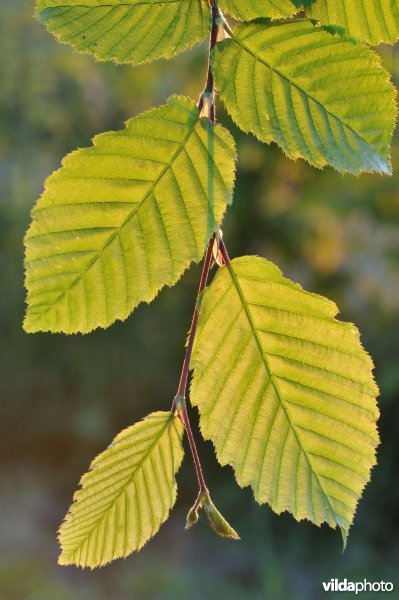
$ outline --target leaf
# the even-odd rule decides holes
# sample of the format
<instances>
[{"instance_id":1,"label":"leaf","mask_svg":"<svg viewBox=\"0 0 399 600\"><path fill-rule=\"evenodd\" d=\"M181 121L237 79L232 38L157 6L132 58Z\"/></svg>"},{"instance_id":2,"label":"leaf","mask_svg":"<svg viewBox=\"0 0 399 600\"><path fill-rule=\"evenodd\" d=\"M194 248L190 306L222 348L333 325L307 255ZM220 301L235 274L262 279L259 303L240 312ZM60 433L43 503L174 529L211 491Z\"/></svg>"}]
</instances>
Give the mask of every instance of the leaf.
<instances>
[{"instance_id":1,"label":"leaf","mask_svg":"<svg viewBox=\"0 0 399 600\"><path fill-rule=\"evenodd\" d=\"M363 0L319 0L312 5L309 13L312 18L319 20L321 24L342 26L349 35L359 38L375 45L384 42L394 44L399 38L399 6L397 0L369 0L366 2Z\"/></svg>"},{"instance_id":2,"label":"leaf","mask_svg":"<svg viewBox=\"0 0 399 600\"><path fill-rule=\"evenodd\" d=\"M237 19L246 21L262 17L268 17L274 19L289 17L298 12L298 8L289 0L280 0L277 2L270 0L220 0L218 3L221 9L226 11Z\"/></svg>"},{"instance_id":3,"label":"leaf","mask_svg":"<svg viewBox=\"0 0 399 600\"><path fill-rule=\"evenodd\" d=\"M372 361L360 343L358 330L353 324L336 321L337 306L325 298L305 291L298 285L282 277L280 270L267 260L250 256L233 260L228 266L222 267L204 295L191 365L194 371L191 389L191 402L199 408L202 434L214 443L219 463L233 465L239 486L252 486L256 500L260 503L268 502L277 514L288 509L298 521L307 518L318 525L325 521L332 527L340 526L345 542L354 516L357 503L375 462L375 449L379 441L376 426L378 411L376 400L378 390L372 375Z\"/></svg>"},{"instance_id":4,"label":"leaf","mask_svg":"<svg viewBox=\"0 0 399 600\"><path fill-rule=\"evenodd\" d=\"M381 65L378 56L369 48L353 43L302 20L292 22L269 25L262 23L239 25L234 31L234 39L228 39L216 45L213 57L213 69L217 85L227 109L239 127L246 132L252 132L261 140L268 143L274 140L291 159L301 157L320 169L328 163L339 171L357 174L364 171L391 174L389 146L395 124L396 108L394 100L395 91Z\"/></svg>"},{"instance_id":5,"label":"leaf","mask_svg":"<svg viewBox=\"0 0 399 600\"><path fill-rule=\"evenodd\" d=\"M199 510L204 510L210 525L217 535L226 538L230 538L236 540L240 539L236 531L231 526L213 503L208 491L204 492L200 491L197 499L195 503L188 513L186 523L186 529L188 529L198 522L199 518Z\"/></svg>"},{"instance_id":6,"label":"leaf","mask_svg":"<svg viewBox=\"0 0 399 600\"><path fill-rule=\"evenodd\" d=\"M216 507L213 503L208 493L201 499L200 507L204 510L210 524L215 533L221 537L228 538L236 540L240 539L237 533L231 526Z\"/></svg>"},{"instance_id":7,"label":"leaf","mask_svg":"<svg viewBox=\"0 0 399 600\"><path fill-rule=\"evenodd\" d=\"M78 51L93 54L97 60L112 60L118 63L133 63L138 64L161 58L169 58L203 40L209 33L211 20L209 6L205 0L119 0L80 0L76 3L72 0L37 0L37 12L39 19L45 23L49 31L63 42L70 44Z\"/></svg>"},{"instance_id":8,"label":"leaf","mask_svg":"<svg viewBox=\"0 0 399 600\"><path fill-rule=\"evenodd\" d=\"M168 412L155 412L120 433L108 448L93 461L88 472L81 478L81 488L74 494L74 501L59 531L59 539L62 550L59 560L60 565L74 564L83 567L97 567L138 550L155 534L166 520L176 500L177 490L175 475L179 469L183 456L182 440L183 428L179 418Z\"/></svg>"},{"instance_id":9,"label":"leaf","mask_svg":"<svg viewBox=\"0 0 399 600\"><path fill-rule=\"evenodd\" d=\"M26 237L26 279L28 309L24 325L25 331L81 332L86 333L97 327L107 327L117 319L125 319L141 301L150 302L164 285L174 285L191 261L199 261L212 234L220 225L226 206L231 200L234 179L235 155L234 143L229 133L219 125L215 126L207 119L200 119L196 105L189 98L173 97L163 107L146 112L128 121L123 131L105 133L95 137L91 148L75 151L64 159L62 168L48 178L45 191L32 213L33 220Z\"/></svg>"}]
</instances>

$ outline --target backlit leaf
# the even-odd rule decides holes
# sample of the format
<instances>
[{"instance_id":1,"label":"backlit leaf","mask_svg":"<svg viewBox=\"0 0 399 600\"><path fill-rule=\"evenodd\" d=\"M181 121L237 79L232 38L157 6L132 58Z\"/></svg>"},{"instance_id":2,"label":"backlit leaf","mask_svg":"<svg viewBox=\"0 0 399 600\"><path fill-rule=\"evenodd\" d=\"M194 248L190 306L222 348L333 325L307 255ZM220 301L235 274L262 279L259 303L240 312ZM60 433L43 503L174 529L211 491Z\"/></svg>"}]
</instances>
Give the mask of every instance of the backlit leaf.
<instances>
[{"instance_id":1,"label":"backlit leaf","mask_svg":"<svg viewBox=\"0 0 399 600\"><path fill-rule=\"evenodd\" d=\"M99 326L106 327L117 319L125 319L141 301L150 302L164 285L174 285L191 261L199 261L212 234L219 226L232 195L235 164L235 147L230 134L223 128L199 117L197 106L188 98L173 96L165 106L144 113L128 121L123 131L104 133L94 138L92 147L75 151L64 159L62 168L48 178L45 191L32 212L33 220L26 237L26 280L28 308L24 324L25 331L81 332L86 333Z\"/></svg>"},{"instance_id":2,"label":"backlit leaf","mask_svg":"<svg viewBox=\"0 0 399 600\"><path fill-rule=\"evenodd\" d=\"M206 0L124 0L80 0L76 3L72 0L37 0L37 12L39 19L45 23L50 32L62 41L72 45L79 51L93 54L99 60L112 60L119 63L131 62L137 64L161 58L168 58L201 41L208 35L210 28L210 10Z\"/></svg>"},{"instance_id":3,"label":"backlit leaf","mask_svg":"<svg viewBox=\"0 0 399 600\"><path fill-rule=\"evenodd\" d=\"M74 494L74 501L60 529L59 538L62 551L59 561L60 565L74 564L78 566L92 568L103 565L117 558L124 557L139 549L156 533L167 518L176 500L177 489L175 478L183 457L182 439L183 429L180 419L169 412L156 412L149 415L145 419L121 432L114 440L110 447L93 460L89 471L81 479L81 488Z\"/></svg>"},{"instance_id":4,"label":"backlit leaf","mask_svg":"<svg viewBox=\"0 0 399 600\"><path fill-rule=\"evenodd\" d=\"M397 0L317 0L311 7L309 13L311 17L319 20L321 24L342 26L348 34L366 41L372 44L379 44L380 42L395 43L399 38L399 4Z\"/></svg>"},{"instance_id":5,"label":"backlit leaf","mask_svg":"<svg viewBox=\"0 0 399 600\"><path fill-rule=\"evenodd\" d=\"M287 23L269 24L255 22L235 27L234 38L218 43L214 51L213 66L216 83L226 107L239 127L246 132L251 132L264 142L276 141L289 157L295 159L302 157L317 168L329 164L339 171L357 174L363 171L389 174L391 170L389 147L396 118L395 91L380 63L379 57L370 49L330 33L303 20L295 20Z\"/></svg>"},{"instance_id":6,"label":"backlit leaf","mask_svg":"<svg viewBox=\"0 0 399 600\"><path fill-rule=\"evenodd\" d=\"M291 0L220 0L219 5L222 10L224 10L239 20L247 21L261 17L268 17L273 19L290 17L298 11L298 9Z\"/></svg>"},{"instance_id":7,"label":"backlit leaf","mask_svg":"<svg viewBox=\"0 0 399 600\"><path fill-rule=\"evenodd\" d=\"M199 407L201 429L205 438L213 441L220 464L232 464L238 482L242 487L251 485L258 503L268 502L277 513L288 510L299 520L306 518L319 525L323 522L341 529L345 542L360 497L375 462L375 450L379 440L376 425L378 410L376 402L377 388L372 375L372 361L361 345L358 331L354 325L336 320L337 306L325 298L309 293L282 276L278 268L266 260L256 257L242 257L221 268L204 295L191 365L194 370L190 401Z\"/></svg>"}]
</instances>

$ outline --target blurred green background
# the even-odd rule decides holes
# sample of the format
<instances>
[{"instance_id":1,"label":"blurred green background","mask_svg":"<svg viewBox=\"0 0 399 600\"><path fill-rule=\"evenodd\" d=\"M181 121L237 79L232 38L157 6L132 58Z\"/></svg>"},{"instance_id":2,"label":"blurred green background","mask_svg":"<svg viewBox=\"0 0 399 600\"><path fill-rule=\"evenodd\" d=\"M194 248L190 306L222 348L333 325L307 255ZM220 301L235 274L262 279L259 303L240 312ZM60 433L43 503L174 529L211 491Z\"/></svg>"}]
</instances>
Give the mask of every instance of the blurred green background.
<instances>
[{"instance_id":1,"label":"blurred green background","mask_svg":"<svg viewBox=\"0 0 399 600\"><path fill-rule=\"evenodd\" d=\"M346 552L342 555L340 533L303 522L298 525L288 513L277 518L267 506L257 507L249 490L237 488L231 469L217 466L210 443L199 443L214 500L243 538L240 542L220 540L203 520L190 533L184 531L185 515L196 494L195 475L188 455L178 478L180 494L170 520L139 554L95 572L57 566L56 530L69 505L81 473L86 470L93 456L108 445L115 433L153 410L169 408L176 387L200 269L193 266L176 288L164 290L151 306L141 306L127 322L87 336L26 335L21 327L24 310L23 269L23 238L32 206L42 190L43 182L68 151L89 145L92 135L110 129L120 129L125 119L162 102L172 93L182 93L197 98L203 86L206 67L205 45L172 60L134 68L99 63L57 43L33 17L33 4L28 0L14 0L0 4L0 321L1 343L0 378L0 600L121 600L286 599L311 600L323 597L321 582L333 577L393 581L399 599L399 486L398 482L399 396L399 137L393 148L394 176L343 177L329 169L317 171L301 161L289 162L275 146L265 146L239 132L219 106L218 119L233 130L238 143L238 174L235 201L225 221L224 232L232 256L255 252L276 262L290 278L338 302L342 319L354 321L361 329L363 342L375 360L381 407L379 463L361 501ZM399 75L398 51L387 47L380 52L395 81Z\"/></svg>"}]
</instances>

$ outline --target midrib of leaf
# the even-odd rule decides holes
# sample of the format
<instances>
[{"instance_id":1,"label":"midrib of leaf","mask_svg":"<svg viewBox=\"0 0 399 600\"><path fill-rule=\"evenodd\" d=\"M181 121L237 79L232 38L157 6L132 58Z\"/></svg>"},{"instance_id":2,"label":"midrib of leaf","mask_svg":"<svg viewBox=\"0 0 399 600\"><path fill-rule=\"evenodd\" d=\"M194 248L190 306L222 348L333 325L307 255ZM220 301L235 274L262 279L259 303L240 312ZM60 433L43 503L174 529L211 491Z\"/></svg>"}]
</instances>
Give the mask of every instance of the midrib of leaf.
<instances>
[{"instance_id":1,"label":"midrib of leaf","mask_svg":"<svg viewBox=\"0 0 399 600\"><path fill-rule=\"evenodd\" d=\"M329 115L343 124L351 133L365 144L373 155L377 155L370 147L369 143L344 120L343 118L336 115L328 109L327 109L325 105L315 98L312 94L308 92L293 80L291 79L276 67L270 64L254 52L248 46L235 36L232 34L232 39L247 52L253 56L256 61L260 62L281 77L291 85L297 89L300 93L304 94L318 105L323 110ZM301 35L307 35L311 32L307 32ZM299 19L295 19L295 21L302 21Z\"/></svg>"},{"instance_id":2,"label":"midrib of leaf","mask_svg":"<svg viewBox=\"0 0 399 600\"><path fill-rule=\"evenodd\" d=\"M190 137L195 129L195 127L198 122L198 118L196 118L180 146L154 182L143 198L128 215L119 227L114 227L115 231L110 236L106 242L91 260L83 271L71 283L51 304L48 304L47 308L43 313L38 313L33 322L35 322L40 319L64 297L68 293L74 288L101 256L104 251L115 238L123 228L135 215L144 203L153 192L155 187L171 167L174 162L178 157L184 148Z\"/></svg>"},{"instance_id":3,"label":"midrib of leaf","mask_svg":"<svg viewBox=\"0 0 399 600\"><path fill-rule=\"evenodd\" d=\"M249 307L239 282L229 262L227 268L233 283L237 291L253 334L261 359L264 365L273 386L292 431L293 431L299 447L304 456L307 463L319 486L337 524L340 525L340 519L336 512L332 506L328 496L325 491L316 472L314 470L310 461L307 453L303 446L300 437L284 403L279 389L258 336L256 327L253 320Z\"/></svg>"},{"instance_id":4,"label":"midrib of leaf","mask_svg":"<svg viewBox=\"0 0 399 600\"><path fill-rule=\"evenodd\" d=\"M85 532L81 542L71 551L65 553L72 556L81 548L81 547L85 542L99 526L106 517L110 506L116 502L120 498L122 494L126 493L126 489L131 483L136 473L150 456L150 459L152 451L157 444L159 440L163 435L166 429L169 428L171 422L174 418L172 412L171 414L163 427L140 461L134 468L131 475L123 486L118 494L108 502L101 516L89 530ZM148 493L147 481L145 475L143 474L146 489ZM171 443L172 459L174 460L173 446ZM152 507L150 502L152 521L154 516ZM139 532L141 528L141 520L139 523ZM136 514L140 515L139 509ZM138 499L136 493L136 501ZM78 533L76 537L80 537Z\"/></svg>"}]
</instances>

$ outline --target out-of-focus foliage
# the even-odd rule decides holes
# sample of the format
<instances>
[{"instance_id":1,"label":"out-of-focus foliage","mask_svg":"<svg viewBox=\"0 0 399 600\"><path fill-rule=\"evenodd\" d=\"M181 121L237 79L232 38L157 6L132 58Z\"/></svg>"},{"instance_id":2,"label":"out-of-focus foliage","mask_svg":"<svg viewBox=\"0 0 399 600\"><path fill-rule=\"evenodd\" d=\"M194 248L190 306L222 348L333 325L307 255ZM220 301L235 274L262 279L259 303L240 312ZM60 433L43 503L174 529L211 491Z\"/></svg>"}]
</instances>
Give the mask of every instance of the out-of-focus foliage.
<instances>
[{"instance_id":1,"label":"out-of-focus foliage","mask_svg":"<svg viewBox=\"0 0 399 600\"><path fill-rule=\"evenodd\" d=\"M169 408L175 390L199 274L197 266L185 274L180 287L163 291L150 307L140 307L127 322L82 338L47 334L28 336L21 329L24 308L22 239L29 221L29 213L47 175L59 167L62 156L77 147L85 147L96 132L122 128L123 121L179 92L195 99L203 88L207 57L199 49L170 61L135 68L99 63L57 43L33 17L33 4L26 0L14 0L0 5L0 264L2 293L0 297L1 360L0 365L0 455L1 459L0 592L8 600L125 600L130 597L146 600L280 599L319 600L323 581L332 577L395 581L399 552L399 486L397 482L399 425L399 293L399 151L397 138L393 147L393 178L369 175L342 177L331 170L316 171L301 161L291 162L275 146L265 146L235 130L239 158L236 197L223 228L232 255L257 253L277 263L288 277L338 302L342 319L352 321L363 331L362 340L376 361L376 377L381 389L380 444L378 462L359 509L346 552L342 555L339 539L305 522L293 527L291 515L274 516L267 506L256 507L249 490L236 490L232 469L216 466L211 444L200 444L214 502L240 533L240 543L216 538L204 516L194 535L184 530L185 515L193 502L194 475L187 459L178 478L180 492L174 519L164 526L158 536L131 561L119 561L95 574L56 566L58 550L54 535L77 483L75 474L86 471L89 460L120 430L158 408ZM399 70L397 49L383 49L384 63L398 81ZM232 125L221 109L218 118L228 126Z\"/></svg>"}]
</instances>

